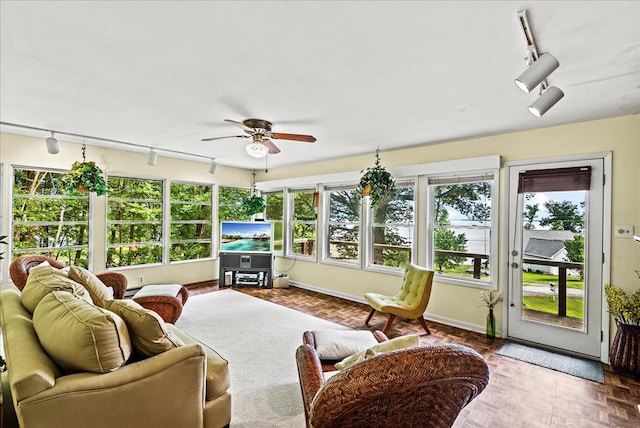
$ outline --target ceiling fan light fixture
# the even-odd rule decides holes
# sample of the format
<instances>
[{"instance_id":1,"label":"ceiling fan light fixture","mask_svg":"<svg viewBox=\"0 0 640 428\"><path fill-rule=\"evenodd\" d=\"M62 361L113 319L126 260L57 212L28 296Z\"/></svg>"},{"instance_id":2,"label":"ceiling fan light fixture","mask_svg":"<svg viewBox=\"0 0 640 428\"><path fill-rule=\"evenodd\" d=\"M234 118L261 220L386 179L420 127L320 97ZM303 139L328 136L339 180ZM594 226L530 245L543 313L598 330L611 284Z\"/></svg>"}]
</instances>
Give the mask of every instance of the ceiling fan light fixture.
<instances>
[{"instance_id":1,"label":"ceiling fan light fixture","mask_svg":"<svg viewBox=\"0 0 640 428\"><path fill-rule=\"evenodd\" d=\"M46 141L47 150L49 154L55 154L59 153L59 150L58 141L54 136L54 132L51 132L51 136L47 138L46 137L45 143Z\"/></svg>"},{"instance_id":2,"label":"ceiling fan light fixture","mask_svg":"<svg viewBox=\"0 0 640 428\"><path fill-rule=\"evenodd\" d=\"M539 117L543 115L561 99L564 97L563 91L553 85L545 90L543 94L533 103L527 108L534 116Z\"/></svg>"},{"instance_id":3,"label":"ceiling fan light fixture","mask_svg":"<svg viewBox=\"0 0 640 428\"><path fill-rule=\"evenodd\" d=\"M245 147L248 155L255 158L262 158L268 155L268 148L260 142L254 142L247 144Z\"/></svg>"}]
</instances>

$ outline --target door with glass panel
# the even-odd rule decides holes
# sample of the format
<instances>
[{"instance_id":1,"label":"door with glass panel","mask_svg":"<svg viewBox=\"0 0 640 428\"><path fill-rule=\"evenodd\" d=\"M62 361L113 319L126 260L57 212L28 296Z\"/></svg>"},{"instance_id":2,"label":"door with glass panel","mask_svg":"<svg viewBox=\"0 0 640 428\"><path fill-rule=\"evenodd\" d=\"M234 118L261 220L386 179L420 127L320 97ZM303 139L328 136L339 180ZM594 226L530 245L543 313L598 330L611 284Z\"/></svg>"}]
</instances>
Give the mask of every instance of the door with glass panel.
<instances>
[{"instance_id":1,"label":"door with glass panel","mask_svg":"<svg viewBox=\"0 0 640 428\"><path fill-rule=\"evenodd\" d=\"M509 276L508 337L587 356L600 357L602 294L603 234L603 159L581 161L511 166L509 170L510 187L509 210Z\"/></svg>"}]
</instances>

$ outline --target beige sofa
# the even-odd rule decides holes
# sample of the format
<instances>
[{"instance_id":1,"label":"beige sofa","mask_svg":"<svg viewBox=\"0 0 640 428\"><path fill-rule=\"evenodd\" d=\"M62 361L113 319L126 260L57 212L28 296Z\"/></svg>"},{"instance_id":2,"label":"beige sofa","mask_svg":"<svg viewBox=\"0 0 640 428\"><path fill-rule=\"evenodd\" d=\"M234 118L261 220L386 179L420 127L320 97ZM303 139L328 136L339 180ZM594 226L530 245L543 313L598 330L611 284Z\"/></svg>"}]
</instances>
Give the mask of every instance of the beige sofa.
<instances>
[{"instance_id":1,"label":"beige sofa","mask_svg":"<svg viewBox=\"0 0 640 428\"><path fill-rule=\"evenodd\" d=\"M45 350L41 343L47 339L38 337L36 318L44 319L44 309L38 307L31 313L24 305L21 293L14 289L0 290L0 321L8 376L3 376L10 384L11 398L20 427L93 427L222 427L230 425L231 403L228 363L217 353L170 324L164 326L172 336L181 339L183 345L146 358L136 357L133 351L122 365L102 373L70 370L54 360ZM75 305L79 299L71 293L56 290L38 304L43 306L46 299L50 304L57 297ZM68 342L69 330L62 328L54 334L54 341ZM91 310L83 300L84 310Z\"/></svg>"}]
</instances>

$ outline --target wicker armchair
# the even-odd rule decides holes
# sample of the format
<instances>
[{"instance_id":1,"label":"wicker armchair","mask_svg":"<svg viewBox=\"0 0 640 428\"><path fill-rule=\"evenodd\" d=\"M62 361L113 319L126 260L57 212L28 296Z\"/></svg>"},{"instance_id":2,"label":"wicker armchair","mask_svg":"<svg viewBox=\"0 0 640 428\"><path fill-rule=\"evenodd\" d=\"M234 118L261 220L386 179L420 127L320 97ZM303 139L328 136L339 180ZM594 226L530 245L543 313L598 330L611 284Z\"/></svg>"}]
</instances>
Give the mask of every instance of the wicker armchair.
<instances>
[{"instance_id":1,"label":"wicker armchair","mask_svg":"<svg viewBox=\"0 0 640 428\"><path fill-rule=\"evenodd\" d=\"M325 381L321 364L313 346L305 344L297 348L296 357L306 419L307 428L354 427L451 427L461 410L487 386L489 379L489 369L483 358L474 350L465 346L448 344L414 347L379 355L354 365L336 374Z\"/></svg>"},{"instance_id":2,"label":"wicker armchair","mask_svg":"<svg viewBox=\"0 0 640 428\"><path fill-rule=\"evenodd\" d=\"M20 291L25 286L30 269L46 260L52 267L62 269L64 265L52 258L42 255L23 255L12 261L10 265L10 275L13 282ZM127 279L123 274L116 272L105 272L96 275L104 284L112 288L114 292L114 298L119 299L123 299L127 286Z\"/></svg>"}]
</instances>

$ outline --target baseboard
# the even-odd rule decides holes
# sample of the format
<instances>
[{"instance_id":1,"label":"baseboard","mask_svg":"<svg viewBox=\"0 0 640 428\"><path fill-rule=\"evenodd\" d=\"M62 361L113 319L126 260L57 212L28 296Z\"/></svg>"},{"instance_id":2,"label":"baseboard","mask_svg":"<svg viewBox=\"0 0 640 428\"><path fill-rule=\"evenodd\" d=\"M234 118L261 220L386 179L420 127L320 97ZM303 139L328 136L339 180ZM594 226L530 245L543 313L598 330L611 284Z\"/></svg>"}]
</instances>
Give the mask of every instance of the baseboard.
<instances>
[{"instance_id":1,"label":"baseboard","mask_svg":"<svg viewBox=\"0 0 640 428\"><path fill-rule=\"evenodd\" d=\"M437 315L426 313L424 315L424 319L457 328L478 333L486 333L486 326L482 325L482 326L464 322L450 318L444 317ZM359 303L367 304L364 298L332 290L321 288L315 286L294 281L290 281L290 286L291 286L332 296ZM501 337L498 334L497 337Z\"/></svg>"}]
</instances>

